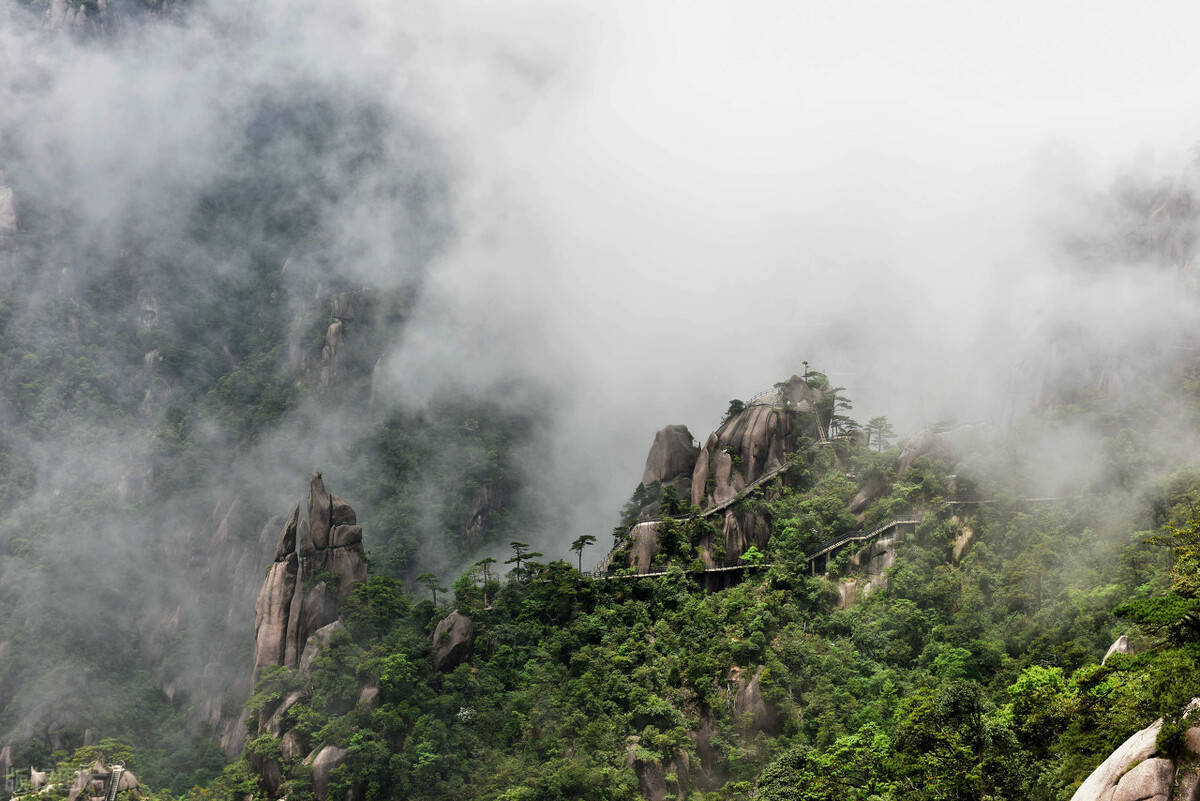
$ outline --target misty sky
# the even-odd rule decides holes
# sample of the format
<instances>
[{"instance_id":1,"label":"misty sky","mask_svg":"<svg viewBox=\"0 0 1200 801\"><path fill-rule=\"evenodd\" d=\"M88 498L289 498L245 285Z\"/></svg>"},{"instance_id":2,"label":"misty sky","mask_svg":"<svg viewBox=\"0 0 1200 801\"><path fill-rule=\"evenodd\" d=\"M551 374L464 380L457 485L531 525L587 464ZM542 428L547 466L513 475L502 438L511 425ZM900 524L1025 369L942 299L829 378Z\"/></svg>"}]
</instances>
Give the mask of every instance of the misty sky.
<instances>
[{"instance_id":1,"label":"misty sky","mask_svg":"<svg viewBox=\"0 0 1200 801\"><path fill-rule=\"evenodd\" d=\"M715 426L730 397L746 397L812 362L848 388L860 418L889 413L903 434L944 417L992 417L1003 408L1011 369L1036 349L1049 317L1073 316L1100 338L1159 326L1164 307L1184 320L1194 316L1164 279L1079 280L1046 236L1059 225L1104 230L1085 202L1124 174L1172 179L1182 175L1200 130L1200 64L1194 56L1200 11L1190 4L971 3L751 3L608 3L601 10L525 4L522 15L468 3L441 8L441 24L462 33L471 53L509 69L432 70L433 95L455 97L448 115L455 162L464 166L457 241L439 258L428 322L434 336L403 349L392 364L404 376L440 373L455 360L479 376L521 369L571 389L571 408L555 432L565 476L588 488L579 523L592 526L631 490L655 427L684 421L701 440Z\"/></svg>"},{"instance_id":2,"label":"misty sky","mask_svg":"<svg viewBox=\"0 0 1200 801\"><path fill-rule=\"evenodd\" d=\"M531 377L554 389L556 416L541 427L549 453L530 472L573 502L555 529L606 531L637 479L654 430L684 422L703 440L733 397L745 398L800 370L805 358L848 389L860 419L888 413L902 435L939 419L993 417L1011 408L1012 374L1038 349L1049 321L1067 316L1098 340L1148 335L1196 316L1170 276L1080 277L1052 243L1058 229L1105 231L1088 202L1124 175L1174 180L1184 175L1200 130L1200 62L1194 57L1200 11L1191 3L890 2L442 2L211 0L178 28L125 36L115 47L17 32L1 0L0 71L14 77L0 97L50 186L68 182L89 215L82 230L101 248L115 221L147 221L168 231L170 213L222 162L249 107L311 86L374 105L395 124L378 180L337 195L324 214L339 250L338 272L366 286L392 287L427 269L423 303L386 362L395 401L418 405L449 386L492 391L503 379ZM386 178L416 164L439 173L449 188L443 222L450 234L428 265L419 265ZM48 74L51 92L26 92Z\"/></svg>"}]
</instances>

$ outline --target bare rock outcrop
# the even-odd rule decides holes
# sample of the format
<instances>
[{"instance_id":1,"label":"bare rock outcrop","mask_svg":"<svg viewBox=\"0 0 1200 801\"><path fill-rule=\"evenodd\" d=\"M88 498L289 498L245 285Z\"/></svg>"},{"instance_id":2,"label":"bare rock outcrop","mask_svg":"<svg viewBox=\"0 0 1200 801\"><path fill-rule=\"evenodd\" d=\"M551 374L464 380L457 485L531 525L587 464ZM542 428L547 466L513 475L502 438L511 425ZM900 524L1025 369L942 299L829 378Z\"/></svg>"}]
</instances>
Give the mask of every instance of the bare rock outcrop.
<instances>
[{"instance_id":1,"label":"bare rock outcrop","mask_svg":"<svg viewBox=\"0 0 1200 801\"><path fill-rule=\"evenodd\" d=\"M952 562L955 566L960 563L962 559L970 548L974 540L974 531L972 527L963 523L960 527L954 541L952 548ZM954 522L959 522L955 517Z\"/></svg>"},{"instance_id":2,"label":"bare rock outcrop","mask_svg":"<svg viewBox=\"0 0 1200 801\"><path fill-rule=\"evenodd\" d=\"M733 708L742 729L747 732L766 731L773 729L777 720L776 712L766 703L762 693L761 681L765 668L759 665L750 676L738 667L734 667L729 674L734 687Z\"/></svg>"},{"instance_id":3,"label":"bare rock outcrop","mask_svg":"<svg viewBox=\"0 0 1200 801\"><path fill-rule=\"evenodd\" d=\"M846 508L853 514L858 515L861 522L865 508L871 503L883 495L887 488L885 483L880 476L871 476L851 500Z\"/></svg>"},{"instance_id":4,"label":"bare rock outcrop","mask_svg":"<svg viewBox=\"0 0 1200 801\"><path fill-rule=\"evenodd\" d=\"M678 799L687 799L690 788L690 759L686 751L678 750L673 759L668 760L664 766L663 760L638 757L638 748L640 739L636 734L627 739L625 761L626 767L632 769L637 777L641 797L647 801L665 801L670 790L668 775L674 776L677 792L671 796Z\"/></svg>"},{"instance_id":5,"label":"bare rock outcrop","mask_svg":"<svg viewBox=\"0 0 1200 801\"><path fill-rule=\"evenodd\" d=\"M1126 654L1131 653L1131 645L1128 636L1123 634L1114 641L1107 650L1102 660L1101 664L1105 663L1109 657L1115 653Z\"/></svg>"},{"instance_id":6,"label":"bare rock outcrop","mask_svg":"<svg viewBox=\"0 0 1200 801\"><path fill-rule=\"evenodd\" d=\"M629 530L628 537L629 542L628 551L628 565L640 571L647 570L662 548L659 539L660 523L652 521L636 524Z\"/></svg>"},{"instance_id":7,"label":"bare rock outcrop","mask_svg":"<svg viewBox=\"0 0 1200 801\"><path fill-rule=\"evenodd\" d=\"M770 528L766 520L761 516L752 512L738 512L731 508L723 512L720 536L724 539L724 563L735 562L751 547L764 548L770 536ZM705 561L715 563L706 548L701 554Z\"/></svg>"},{"instance_id":8,"label":"bare rock outcrop","mask_svg":"<svg viewBox=\"0 0 1200 801\"><path fill-rule=\"evenodd\" d=\"M317 654L323 649L330 645L335 635L345 630L345 626L340 619L318 629L310 635L299 660L298 668L300 672L307 675L311 673Z\"/></svg>"},{"instance_id":9,"label":"bare rock outcrop","mask_svg":"<svg viewBox=\"0 0 1200 801\"><path fill-rule=\"evenodd\" d=\"M361 530L354 511L345 501L327 492L319 472L312 477L307 503L297 503L282 526L275 547L275 556L256 602L256 652L253 676L256 683L266 666L279 665L297 669L302 675L312 673L320 651L331 646L345 626L338 617L340 607L354 587L367 577ZM294 729L288 711L305 699L307 690L299 689L258 713L257 731L279 739L280 759L266 759L252 755L251 761L272 795L279 793L309 745L303 735ZM307 761L311 762L314 791L321 800L327 795L329 772L345 760L346 751L331 745L318 746Z\"/></svg>"},{"instance_id":10,"label":"bare rock outcrop","mask_svg":"<svg viewBox=\"0 0 1200 801\"><path fill-rule=\"evenodd\" d=\"M312 783L314 795L322 801L328 797L330 777L331 772L337 767L344 763L348 752L344 749L330 745L326 745L318 751L312 760Z\"/></svg>"},{"instance_id":11,"label":"bare rock outcrop","mask_svg":"<svg viewBox=\"0 0 1200 801\"><path fill-rule=\"evenodd\" d=\"M455 610L437 624L433 634L433 644L437 650L433 658L435 667L439 670L448 670L452 669L470 657L474 643L474 625L470 618Z\"/></svg>"},{"instance_id":12,"label":"bare rock outcrop","mask_svg":"<svg viewBox=\"0 0 1200 801\"><path fill-rule=\"evenodd\" d=\"M256 682L264 668L272 664L298 668L310 635L335 621L340 607L354 587L366 578L366 564L361 535L353 510L339 498L328 494L319 473L311 479L306 519L300 521L300 504L294 508L280 534L274 562L269 569L256 603L255 618L256 651L253 677Z\"/></svg>"},{"instance_id":13,"label":"bare rock outcrop","mask_svg":"<svg viewBox=\"0 0 1200 801\"><path fill-rule=\"evenodd\" d=\"M515 485L509 481L494 481L483 484L475 490L470 504L462 519L461 532L466 539L480 540L486 533L493 518L508 506L516 489Z\"/></svg>"},{"instance_id":14,"label":"bare rock outcrop","mask_svg":"<svg viewBox=\"0 0 1200 801\"><path fill-rule=\"evenodd\" d=\"M1170 801L1176 799L1196 801L1200 794L1200 726L1186 730L1182 756L1174 757L1159 752L1156 740L1164 722L1160 719L1147 727L1133 734L1120 746L1081 784L1070 801ZM1200 699L1193 699L1188 709L1200 708Z\"/></svg>"},{"instance_id":15,"label":"bare rock outcrop","mask_svg":"<svg viewBox=\"0 0 1200 801\"><path fill-rule=\"evenodd\" d=\"M793 433L791 420L786 411L775 406L758 405L747 408L733 417L709 437L698 455L692 478L692 503L706 507L726 502L763 474L783 466L789 451L788 441Z\"/></svg>"},{"instance_id":16,"label":"bare rock outcrop","mask_svg":"<svg viewBox=\"0 0 1200 801\"><path fill-rule=\"evenodd\" d=\"M693 436L685 425L669 425L656 433L646 460L642 481L643 486L655 483L664 484L682 476L690 477L694 469L699 450L695 444Z\"/></svg>"},{"instance_id":17,"label":"bare rock outcrop","mask_svg":"<svg viewBox=\"0 0 1200 801\"><path fill-rule=\"evenodd\" d=\"M847 566L848 576L838 582L839 598L837 608L847 608L858 600L864 599L874 592L887 587L887 571L895 562L897 545L904 540L905 535L900 528L894 528L886 535L880 537L861 548L853 554Z\"/></svg>"},{"instance_id":18,"label":"bare rock outcrop","mask_svg":"<svg viewBox=\"0 0 1200 801\"><path fill-rule=\"evenodd\" d=\"M815 436L829 422L820 420L821 391L811 386L799 376L794 376L780 385L778 394L767 403L758 403L748 406L725 422L717 431L710 435L697 456L692 476L691 503L707 507L725 502L762 476L785 465L789 454L794 450L796 438L802 435Z\"/></svg>"}]
</instances>

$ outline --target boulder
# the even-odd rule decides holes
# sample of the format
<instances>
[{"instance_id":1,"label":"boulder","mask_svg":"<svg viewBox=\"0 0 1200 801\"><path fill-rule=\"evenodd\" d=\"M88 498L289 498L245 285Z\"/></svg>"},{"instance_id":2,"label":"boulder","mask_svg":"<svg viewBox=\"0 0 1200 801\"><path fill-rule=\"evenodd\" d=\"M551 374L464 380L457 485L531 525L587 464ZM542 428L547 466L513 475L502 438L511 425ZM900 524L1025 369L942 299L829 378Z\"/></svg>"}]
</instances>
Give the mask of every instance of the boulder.
<instances>
[{"instance_id":1,"label":"boulder","mask_svg":"<svg viewBox=\"0 0 1200 801\"><path fill-rule=\"evenodd\" d=\"M470 618L455 610L437 624L433 634L433 645L437 649L434 655L434 667L439 670L450 670L470 657L474 642L474 626Z\"/></svg>"},{"instance_id":2,"label":"boulder","mask_svg":"<svg viewBox=\"0 0 1200 801\"><path fill-rule=\"evenodd\" d=\"M118 792L122 792L135 789L139 787L139 783L137 777L131 771L125 770L121 775L117 786Z\"/></svg>"},{"instance_id":3,"label":"boulder","mask_svg":"<svg viewBox=\"0 0 1200 801\"><path fill-rule=\"evenodd\" d=\"M330 518L332 526L347 525L354 525L357 523L356 514L352 507L336 495L330 494L331 508Z\"/></svg>"},{"instance_id":4,"label":"boulder","mask_svg":"<svg viewBox=\"0 0 1200 801\"><path fill-rule=\"evenodd\" d=\"M732 507L724 511L722 534L725 544L724 563L736 562L751 546L764 547L770 536L770 529L765 518L753 512L736 513Z\"/></svg>"},{"instance_id":5,"label":"boulder","mask_svg":"<svg viewBox=\"0 0 1200 801\"><path fill-rule=\"evenodd\" d=\"M630 544L628 551L628 566L641 571L646 570L660 550L659 534L660 522L644 522L635 524L629 531Z\"/></svg>"},{"instance_id":6,"label":"boulder","mask_svg":"<svg viewBox=\"0 0 1200 801\"><path fill-rule=\"evenodd\" d=\"M646 460L642 481L643 486L655 483L664 484L682 475L690 476L693 472L699 451L689 430L685 425L669 425L657 432Z\"/></svg>"},{"instance_id":7,"label":"boulder","mask_svg":"<svg viewBox=\"0 0 1200 801\"><path fill-rule=\"evenodd\" d=\"M1169 801L1175 798L1195 801L1198 778L1193 768L1200 753L1200 728L1194 727L1186 731L1184 753L1175 759L1158 752L1156 739L1164 721L1160 719L1133 734L1121 745L1081 784L1070 801ZM1194 709L1200 703L1200 699L1193 699L1188 709Z\"/></svg>"},{"instance_id":8,"label":"boulder","mask_svg":"<svg viewBox=\"0 0 1200 801\"><path fill-rule=\"evenodd\" d=\"M1110 656L1115 653L1125 654L1130 653L1131 648L1128 636L1123 634L1112 643L1106 652L1102 660L1102 664L1105 663Z\"/></svg>"},{"instance_id":9,"label":"boulder","mask_svg":"<svg viewBox=\"0 0 1200 801\"><path fill-rule=\"evenodd\" d=\"M329 547L334 548L338 548L362 542L362 527L357 525L341 524L335 526L330 530L329 537Z\"/></svg>"},{"instance_id":10,"label":"boulder","mask_svg":"<svg viewBox=\"0 0 1200 801\"><path fill-rule=\"evenodd\" d=\"M33 766L30 766L30 786L34 791L41 789L46 783L47 773L43 771L41 772L37 771Z\"/></svg>"},{"instance_id":11,"label":"boulder","mask_svg":"<svg viewBox=\"0 0 1200 801\"><path fill-rule=\"evenodd\" d=\"M313 664L318 653L329 645L335 635L346 628L340 619L335 621L314 631L308 638L299 661L298 670L305 675L311 673Z\"/></svg>"},{"instance_id":12,"label":"boulder","mask_svg":"<svg viewBox=\"0 0 1200 801\"><path fill-rule=\"evenodd\" d=\"M82 793L88 786L91 780L91 772L89 768L85 768L80 770L68 791L67 797L67 801L78 801Z\"/></svg>"},{"instance_id":13,"label":"boulder","mask_svg":"<svg viewBox=\"0 0 1200 801\"><path fill-rule=\"evenodd\" d=\"M314 795L323 801L328 797L330 774L337 767L344 763L347 753L345 749L330 745L325 745L312 760L312 783Z\"/></svg>"},{"instance_id":14,"label":"boulder","mask_svg":"<svg viewBox=\"0 0 1200 801\"><path fill-rule=\"evenodd\" d=\"M794 439L803 432L796 429L793 416L781 405L754 405L748 407L727 421L715 432L709 436L696 458L692 478L691 503L705 507L723 503L766 474L783 467L795 444Z\"/></svg>"},{"instance_id":15,"label":"boulder","mask_svg":"<svg viewBox=\"0 0 1200 801\"><path fill-rule=\"evenodd\" d=\"M293 730L289 730L284 734L280 740L280 749L282 758L286 761L292 761L298 759L305 753L302 742L298 733Z\"/></svg>"}]
</instances>

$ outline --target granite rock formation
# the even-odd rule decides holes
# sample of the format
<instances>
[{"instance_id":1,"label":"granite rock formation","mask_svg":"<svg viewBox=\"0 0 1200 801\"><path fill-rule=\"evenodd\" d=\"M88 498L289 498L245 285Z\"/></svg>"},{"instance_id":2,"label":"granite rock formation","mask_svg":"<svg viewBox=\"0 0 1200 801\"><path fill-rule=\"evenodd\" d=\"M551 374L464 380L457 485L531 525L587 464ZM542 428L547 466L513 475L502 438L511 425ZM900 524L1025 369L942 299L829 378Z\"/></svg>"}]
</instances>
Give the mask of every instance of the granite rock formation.
<instances>
[{"instance_id":1,"label":"granite rock formation","mask_svg":"<svg viewBox=\"0 0 1200 801\"><path fill-rule=\"evenodd\" d=\"M353 509L345 501L327 492L319 472L311 478L309 496L303 516L300 502L294 507L279 533L274 559L258 597L255 612L256 651L253 677L256 682L266 668L275 665L293 668L303 674L311 673L320 651L331 646L344 629L338 611L352 590L367 577L361 529ZM295 690L259 712L256 731L278 737L281 760L252 757L252 763L273 796L279 793L294 764L301 760L310 767L315 797L323 800L328 792L330 771L345 760L346 752L329 744L319 744L310 752L302 734L290 728L288 711L306 698L306 690Z\"/></svg>"},{"instance_id":2,"label":"granite rock formation","mask_svg":"<svg viewBox=\"0 0 1200 801\"><path fill-rule=\"evenodd\" d=\"M1160 752L1157 743L1157 736L1164 722L1160 719L1147 727L1133 734L1120 746L1081 784L1070 801L1170 801L1175 798L1184 801L1198 801L1200 794L1200 727L1189 728L1185 733L1182 754L1173 757ZM1188 709L1200 709L1200 699L1193 699Z\"/></svg>"},{"instance_id":3,"label":"granite rock formation","mask_svg":"<svg viewBox=\"0 0 1200 801\"><path fill-rule=\"evenodd\" d=\"M367 577L361 527L357 525L354 510L339 498L326 492L321 473L312 476L306 516L302 521L299 502L293 509L280 534L274 560L260 591L255 610L256 651L253 677L256 682L265 667L276 664L297 669L310 635L335 621L340 607L354 587Z\"/></svg>"},{"instance_id":4,"label":"granite rock formation","mask_svg":"<svg viewBox=\"0 0 1200 801\"><path fill-rule=\"evenodd\" d=\"M433 633L432 642L436 650L434 654L434 666L439 670L450 670L468 659L473 649L475 634L474 625L470 618L457 611L453 611L438 623Z\"/></svg>"},{"instance_id":5,"label":"granite rock formation","mask_svg":"<svg viewBox=\"0 0 1200 801\"><path fill-rule=\"evenodd\" d=\"M684 425L669 425L657 432L646 460L642 481L646 485L656 482L661 484L683 475L691 475L699 451L688 428Z\"/></svg>"},{"instance_id":6,"label":"granite rock formation","mask_svg":"<svg viewBox=\"0 0 1200 801\"><path fill-rule=\"evenodd\" d=\"M708 438L697 456L692 478L691 503L707 507L727 501L751 483L768 473L784 466L800 435L817 436L827 422L820 419L819 408L823 394L796 375L780 387L779 395L772 403L751 405L730 418Z\"/></svg>"}]
</instances>

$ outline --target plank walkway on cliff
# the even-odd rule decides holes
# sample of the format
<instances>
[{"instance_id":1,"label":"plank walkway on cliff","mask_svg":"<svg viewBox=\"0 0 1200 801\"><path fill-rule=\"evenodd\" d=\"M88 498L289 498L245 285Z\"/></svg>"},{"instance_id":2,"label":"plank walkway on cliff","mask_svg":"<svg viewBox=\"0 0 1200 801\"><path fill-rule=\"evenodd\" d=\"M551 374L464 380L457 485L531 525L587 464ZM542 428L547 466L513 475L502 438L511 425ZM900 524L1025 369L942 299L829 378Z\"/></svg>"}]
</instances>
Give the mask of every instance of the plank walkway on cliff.
<instances>
[{"instance_id":1,"label":"plank walkway on cliff","mask_svg":"<svg viewBox=\"0 0 1200 801\"><path fill-rule=\"evenodd\" d=\"M832 552L851 542L859 542L871 540L896 527L903 525L917 525L925 518L921 516L895 519L869 532L852 532L830 540L824 543L814 552L806 556L810 563L816 559Z\"/></svg>"},{"instance_id":2,"label":"plank walkway on cliff","mask_svg":"<svg viewBox=\"0 0 1200 801\"><path fill-rule=\"evenodd\" d=\"M774 566L771 562L740 562L725 564L701 570L684 568L680 566L648 567L635 570L629 568L613 571L598 570L581 574L594 580L613 580L647 578L653 578L665 576L674 569L680 569L685 574L694 575L724 573L742 570L755 569L765 569Z\"/></svg>"}]
</instances>

